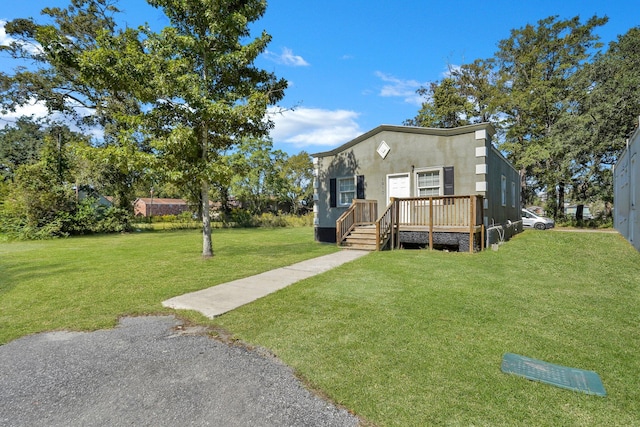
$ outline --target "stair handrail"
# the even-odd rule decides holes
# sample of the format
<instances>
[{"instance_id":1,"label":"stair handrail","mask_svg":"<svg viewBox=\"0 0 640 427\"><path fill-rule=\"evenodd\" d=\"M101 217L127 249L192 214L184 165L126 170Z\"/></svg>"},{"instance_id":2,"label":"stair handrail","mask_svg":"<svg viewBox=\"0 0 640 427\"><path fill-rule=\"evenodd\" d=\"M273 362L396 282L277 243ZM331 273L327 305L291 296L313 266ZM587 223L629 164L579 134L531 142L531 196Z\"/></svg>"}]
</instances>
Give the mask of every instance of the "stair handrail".
<instances>
[{"instance_id":1,"label":"stair handrail","mask_svg":"<svg viewBox=\"0 0 640 427\"><path fill-rule=\"evenodd\" d=\"M394 247L394 228L395 230L394 221L394 207L396 203L395 198L391 198L390 202L385 209L385 210L378 218L375 223L376 225L376 250L379 251L385 247L391 238L391 246Z\"/></svg>"},{"instance_id":2,"label":"stair handrail","mask_svg":"<svg viewBox=\"0 0 640 427\"><path fill-rule=\"evenodd\" d=\"M338 247L346 237L352 231L355 226L355 203L351 203L353 204L340 216L336 222L336 242Z\"/></svg>"},{"instance_id":3,"label":"stair handrail","mask_svg":"<svg viewBox=\"0 0 640 427\"><path fill-rule=\"evenodd\" d=\"M363 225L370 225L375 223L374 219L377 215L377 200L353 199L352 203L346 211L340 216L336 222L336 242L339 246L343 241L356 226Z\"/></svg>"}]
</instances>

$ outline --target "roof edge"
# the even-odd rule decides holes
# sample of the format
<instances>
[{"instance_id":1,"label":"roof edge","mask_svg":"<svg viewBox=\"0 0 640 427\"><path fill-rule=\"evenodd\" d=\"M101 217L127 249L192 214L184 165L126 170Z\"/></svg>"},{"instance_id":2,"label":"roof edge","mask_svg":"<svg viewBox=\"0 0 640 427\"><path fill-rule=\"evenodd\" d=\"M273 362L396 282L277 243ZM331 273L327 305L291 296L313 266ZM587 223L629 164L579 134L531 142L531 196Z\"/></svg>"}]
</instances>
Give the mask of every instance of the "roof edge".
<instances>
[{"instance_id":1,"label":"roof edge","mask_svg":"<svg viewBox=\"0 0 640 427\"><path fill-rule=\"evenodd\" d=\"M434 128L394 125L381 125L371 130L366 132L334 149L328 151L311 154L312 157L317 158L331 156L335 155L383 131L429 135L442 136L452 136L474 132L477 130L487 130L491 136L495 135L496 131L494 126L491 123L485 122L483 123L468 125L452 128Z\"/></svg>"}]
</instances>

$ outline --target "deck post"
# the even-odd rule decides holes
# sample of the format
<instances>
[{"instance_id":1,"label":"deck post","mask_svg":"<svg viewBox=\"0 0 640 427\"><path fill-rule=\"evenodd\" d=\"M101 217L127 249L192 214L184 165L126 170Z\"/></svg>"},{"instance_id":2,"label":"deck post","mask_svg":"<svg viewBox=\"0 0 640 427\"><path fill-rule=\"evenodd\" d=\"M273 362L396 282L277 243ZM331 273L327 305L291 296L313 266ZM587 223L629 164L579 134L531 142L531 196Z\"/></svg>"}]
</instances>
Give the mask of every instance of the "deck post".
<instances>
[{"instance_id":1,"label":"deck post","mask_svg":"<svg viewBox=\"0 0 640 427\"><path fill-rule=\"evenodd\" d=\"M433 198L429 196L429 249L433 251Z\"/></svg>"},{"instance_id":2,"label":"deck post","mask_svg":"<svg viewBox=\"0 0 640 427\"><path fill-rule=\"evenodd\" d=\"M474 232L476 216L476 199L473 195L470 199L470 208L469 227L470 225L469 234L469 252L473 254L474 246L473 248L474 238Z\"/></svg>"},{"instance_id":3,"label":"deck post","mask_svg":"<svg viewBox=\"0 0 640 427\"><path fill-rule=\"evenodd\" d=\"M396 240L396 236L395 232L396 228L395 221L396 216L395 213L395 198L391 196L390 201L391 205L392 203L391 212L391 223L390 227L391 237L391 241L390 245L392 250L396 249L395 248Z\"/></svg>"}]
</instances>

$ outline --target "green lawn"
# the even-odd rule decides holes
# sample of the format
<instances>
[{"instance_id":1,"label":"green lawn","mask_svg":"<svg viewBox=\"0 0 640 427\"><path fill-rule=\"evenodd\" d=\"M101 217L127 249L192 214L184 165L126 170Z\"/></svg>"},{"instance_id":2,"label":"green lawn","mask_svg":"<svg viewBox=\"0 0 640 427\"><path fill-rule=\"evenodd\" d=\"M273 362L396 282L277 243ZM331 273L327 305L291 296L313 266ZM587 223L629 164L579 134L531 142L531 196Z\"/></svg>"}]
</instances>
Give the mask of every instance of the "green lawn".
<instances>
[{"instance_id":1,"label":"green lawn","mask_svg":"<svg viewBox=\"0 0 640 427\"><path fill-rule=\"evenodd\" d=\"M114 326L120 316L129 314L174 313L160 305L162 301L171 297L218 284L335 251L335 246L320 245L313 241L313 230L309 228L287 228L283 229L222 229L213 231L214 257L204 261L201 256L201 234L197 231L174 231L83 237L44 241L0 243L0 344L24 335L40 331L61 329L90 330Z\"/></svg>"},{"instance_id":2,"label":"green lawn","mask_svg":"<svg viewBox=\"0 0 640 427\"><path fill-rule=\"evenodd\" d=\"M527 231L499 249L475 255L424 251L400 251L373 253L352 263L303 282L219 318L218 322L243 340L269 348L310 383L341 404L379 426L483 425L572 425L640 425L640 255L617 234L545 232ZM501 358L507 351L567 366L596 371L603 380L608 396L604 398L560 389L500 372Z\"/></svg>"},{"instance_id":3,"label":"green lawn","mask_svg":"<svg viewBox=\"0 0 640 427\"><path fill-rule=\"evenodd\" d=\"M474 254L419 251L390 251L371 254L319 276L298 283L212 321L184 312L190 319L224 328L248 343L266 347L295 369L310 385L377 426L474 425L640 425L640 255L617 234L526 231L495 251ZM205 261L200 258L200 234L194 231L145 233L36 242L0 244L0 343L37 331L66 328L91 329L112 326L121 314L171 313L159 303L166 298L336 250L333 246L314 244L310 228L214 230L215 258ZM597 371L609 396L603 398L560 389L500 372L500 360L507 351L567 366Z\"/></svg>"}]
</instances>

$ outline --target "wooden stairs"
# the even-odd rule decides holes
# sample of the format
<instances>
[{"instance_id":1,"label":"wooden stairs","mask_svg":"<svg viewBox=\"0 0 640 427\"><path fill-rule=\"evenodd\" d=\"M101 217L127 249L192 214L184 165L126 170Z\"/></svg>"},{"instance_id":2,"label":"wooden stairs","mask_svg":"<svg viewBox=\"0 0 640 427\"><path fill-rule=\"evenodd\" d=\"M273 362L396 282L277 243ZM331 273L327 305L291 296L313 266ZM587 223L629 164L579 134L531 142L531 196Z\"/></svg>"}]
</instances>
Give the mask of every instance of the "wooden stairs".
<instances>
[{"instance_id":1,"label":"wooden stairs","mask_svg":"<svg viewBox=\"0 0 640 427\"><path fill-rule=\"evenodd\" d=\"M377 238L375 225L370 225L366 226L359 226L355 227L343 241L340 245L346 249L352 249L374 251L377 249L376 240Z\"/></svg>"}]
</instances>

